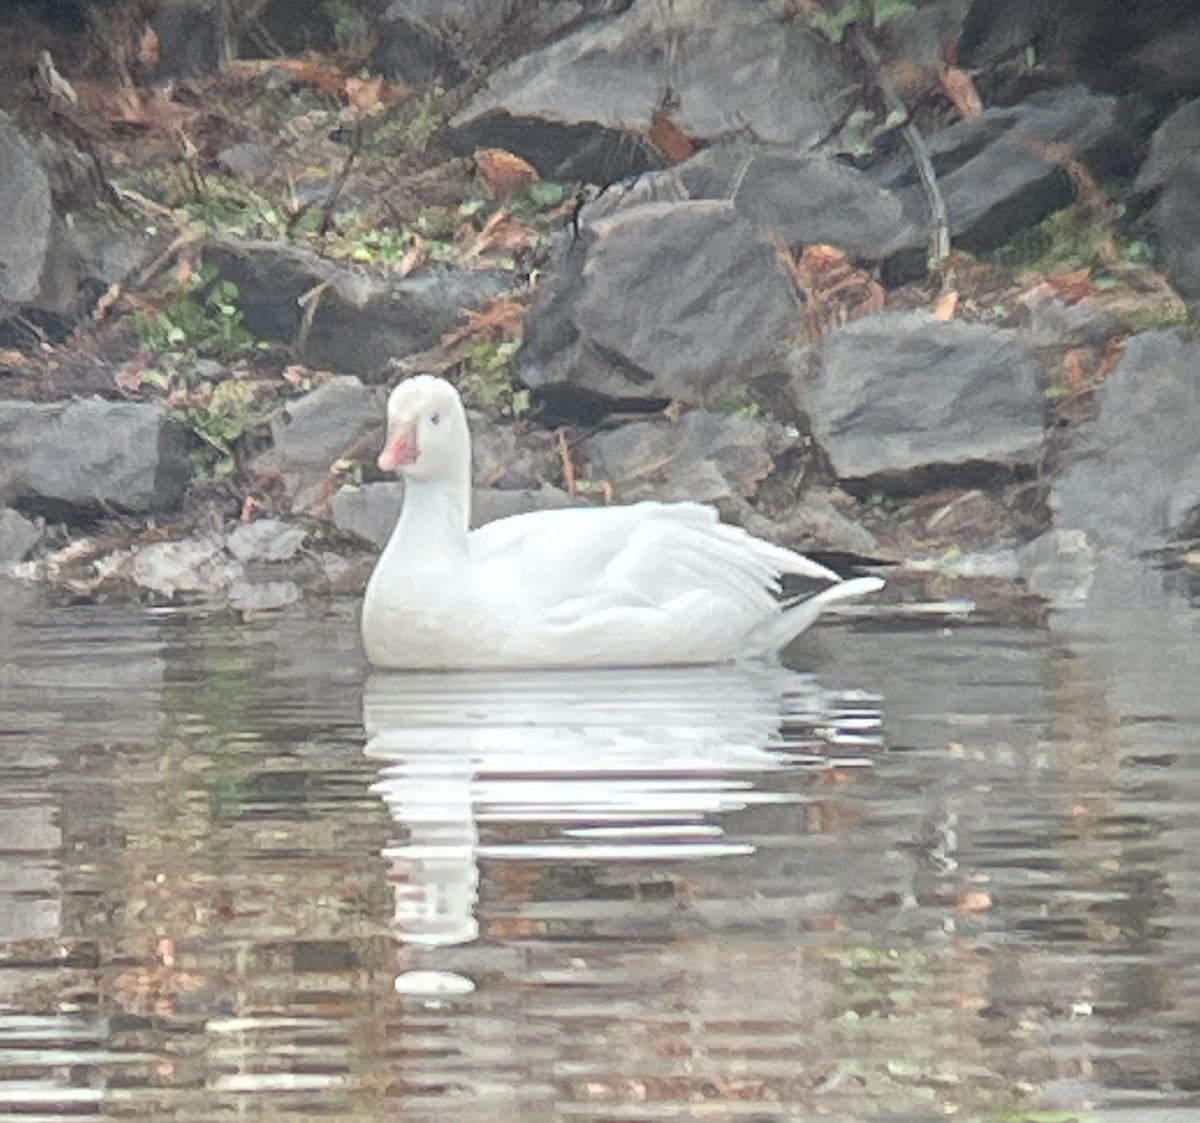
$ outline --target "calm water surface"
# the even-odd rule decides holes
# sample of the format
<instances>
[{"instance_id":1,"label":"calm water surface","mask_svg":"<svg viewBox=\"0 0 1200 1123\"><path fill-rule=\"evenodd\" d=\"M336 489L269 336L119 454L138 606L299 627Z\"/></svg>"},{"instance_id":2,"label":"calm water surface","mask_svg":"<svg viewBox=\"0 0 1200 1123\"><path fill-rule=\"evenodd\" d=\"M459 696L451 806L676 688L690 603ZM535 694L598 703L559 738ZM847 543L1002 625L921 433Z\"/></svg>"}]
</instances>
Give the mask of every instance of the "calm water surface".
<instances>
[{"instance_id":1,"label":"calm water surface","mask_svg":"<svg viewBox=\"0 0 1200 1123\"><path fill-rule=\"evenodd\" d=\"M0 1114L28 1120L838 1120L895 1119L1181 1121L1200 1116L1200 608L1170 575L1119 570L1097 576L1090 600L1034 631L987 624L850 622L820 628L793 652L796 669L383 676L362 664L352 605L321 606L247 621L190 610L49 606L19 589L0 596Z\"/></svg>"}]
</instances>

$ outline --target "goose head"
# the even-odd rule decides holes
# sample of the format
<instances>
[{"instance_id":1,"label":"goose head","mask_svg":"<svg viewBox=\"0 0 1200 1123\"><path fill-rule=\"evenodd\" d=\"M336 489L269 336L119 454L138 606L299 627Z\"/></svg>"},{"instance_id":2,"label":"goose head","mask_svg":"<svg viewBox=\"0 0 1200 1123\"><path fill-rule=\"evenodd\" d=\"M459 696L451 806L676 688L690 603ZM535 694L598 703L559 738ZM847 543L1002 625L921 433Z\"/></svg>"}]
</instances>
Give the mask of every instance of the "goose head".
<instances>
[{"instance_id":1,"label":"goose head","mask_svg":"<svg viewBox=\"0 0 1200 1123\"><path fill-rule=\"evenodd\" d=\"M387 434L384 447L378 459L378 466L385 471L398 471L410 482L430 482L470 477L470 438L465 411L459 393L449 382L431 375L417 375L400 382L390 394L387 407Z\"/></svg>"}]
</instances>

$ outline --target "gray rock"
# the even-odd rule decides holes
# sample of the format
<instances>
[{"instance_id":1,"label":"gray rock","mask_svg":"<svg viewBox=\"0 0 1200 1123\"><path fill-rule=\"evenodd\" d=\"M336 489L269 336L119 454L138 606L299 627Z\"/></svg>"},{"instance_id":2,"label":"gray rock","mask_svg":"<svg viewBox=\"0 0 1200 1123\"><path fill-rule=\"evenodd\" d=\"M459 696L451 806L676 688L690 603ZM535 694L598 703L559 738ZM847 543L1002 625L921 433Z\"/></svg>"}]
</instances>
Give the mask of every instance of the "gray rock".
<instances>
[{"instance_id":1,"label":"gray rock","mask_svg":"<svg viewBox=\"0 0 1200 1123\"><path fill-rule=\"evenodd\" d=\"M477 527L501 519L536 511L559 509L576 505L575 500L566 492L547 483L537 487L521 488L508 488L478 487L473 490L472 501L472 526Z\"/></svg>"},{"instance_id":2,"label":"gray rock","mask_svg":"<svg viewBox=\"0 0 1200 1123\"><path fill-rule=\"evenodd\" d=\"M357 377L347 375L332 378L311 392L278 408L268 419L273 446L254 460L253 470L263 473L278 473L284 478L296 509L305 511L317 500L320 489L326 483L333 464L353 448L374 427L382 428L384 403L378 391L363 385Z\"/></svg>"},{"instance_id":3,"label":"gray rock","mask_svg":"<svg viewBox=\"0 0 1200 1123\"><path fill-rule=\"evenodd\" d=\"M380 548L387 542L399 516L403 501L404 485L400 480L365 484L360 487L342 487L330 500L330 518L340 531L352 534Z\"/></svg>"},{"instance_id":4,"label":"gray rock","mask_svg":"<svg viewBox=\"0 0 1200 1123\"><path fill-rule=\"evenodd\" d=\"M192 472L182 429L161 407L152 404L82 400L66 404L0 403L0 498L63 503L90 509L99 504L133 512L167 511L179 502Z\"/></svg>"},{"instance_id":5,"label":"gray rock","mask_svg":"<svg viewBox=\"0 0 1200 1123\"><path fill-rule=\"evenodd\" d=\"M46 442L53 431L64 408L62 404L48 404L19 401L0 401L0 504L29 495L28 463L37 448Z\"/></svg>"},{"instance_id":6,"label":"gray rock","mask_svg":"<svg viewBox=\"0 0 1200 1123\"><path fill-rule=\"evenodd\" d=\"M1068 607L1085 603L1091 588L1096 566L1097 550L1085 531L1077 529L1052 529L1018 550L1018 563L1021 573L1031 590L1057 607Z\"/></svg>"},{"instance_id":7,"label":"gray rock","mask_svg":"<svg viewBox=\"0 0 1200 1123\"><path fill-rule=\"evenodd\" d=\"M984 464L1004 468L1037 463L1041 453L1044 409L1040 367L1012 332L977 324L933 322L921 313L888 312L854 321L830 334L824 342L821 373L812 381L797 380L796 390L801 406L810 417L813 433L840 479L859 480L878 475L894 476L925 469Z\"/></svg>"},{"instance_id":8,"label":"gray rock","mask_svg":"<svg viewBox=\"0 0 1200 1123\"><path fill-rule=\"evenodd\" d=\"M1164 270L1174 287L1188 299L1200 299L1200 98L1184 104L1168 117L1154 133L1147 158L1139 172L1135 185L1136 190L1157 193L1157 198L1148 216Z\"/></svg>"},{"instance_id":9,"label":"gray rock","mask_svg":"<svg viewBox=\"0 0 1200 1123\"><path fill-rule=\"evenodd\" d=\"M40 292L42 274L49 252L55 218L49 182L33 147L4 114L0 113L0 167L5 168L0 183L0 303L22 304L34 300Z\"/></svg>"},{"instance_id":10,"label":"gray rock","mask_svg":"<svg viewBox=\"0 0 1200 1123\"><path fill-rule=\"evenodd\" d=\"M1062 164L1063 154L1091 165L1094 172L1104 172L1121 163L1131 144L1119 121L1116 99L1091 93L1080 86L1038 94L1015 106L990 108L976 118L964 120L925 138L946 205L954 244L973 252L994 248L1074 200L1076 192ZM920 230L929 227L929 204L915 177L908 155L869 173L882 186L903 198L911 222Z\"/></svg>"},{"instance_id":11,"label":"gray rock","mask_svg":"<svg viewBox=\"0 0 1200 1123\"><path fill-rule=\"evenodd\" d=\"M877 557L886 553L875 536L846 514L835 501L836 493L818 488L807 488L796 500L793 506L774 518L768 518L751 509L743 513L742 525L753 534L803 551L816 550L868 557Z\"/></svg>"},{"instance_id":12,"label":"gray rock","mask_svg":"<svg viewBox=\"0 0 1200 1123\"><path fill-rule=\"evenodd\" d=\"M224 598L236 582L244 582L245 574L241 564L226 553L222 536L209 534L198 538L154 543L139 549L133 559L131 575L136 585L164 596L173 596L180 593L193 593Z\"/></svg>"},{"instance_id":13,"label":"gray rock","mask_svg":"<svg viewBox=\"0 0 1200 1123\"><path fill-rule=\"evenodd\" d=\"M762 153L751 158L737 183L733 199L737 211L758 225L778 230L789 244L829 243L857 256L879 261L895 248L920 244L923 230L908 217L899 196L873 182L865 173L821 155Z\"/></svg>"},{"instance_id":14,"label":"gray rock","mask_svg":"<svg viewBox=\"0 0 1200 1123\"><path fill-rule=\"evenodd\" d=\"M59 336L89 310L97 293L138 264L148 239L144 231L95 207L100 192L94 166L88 158L62 140L47 134L25 137L8 116L0 110L0 251L0 314L10 307Z\"/></svg>"},{"instance_id":15,"label":"gray rock","mask_svg":"<svg viewBox=\"0 0 1200 1123\"><path fill-rule=\"evenodd\" d=\"M751 498L775 466L774 457L798 444L797 436L776 423L735 415L725 415L698 410L687 413L676 422L662 421L632 422L596 435L578 444L576 452L587 463L587 475L594 480L604 480L612 485L617 501L623 503L649 498L665 500L693 500L715 504Z\"/></svg>"},{"instance_id":16,"label":"gray rock","mask_svg":"<svg viewBox=\"0 0 1200 1123\"><path fill-rule=\"evenodd\" d=\"M536 489L546 482L559 479L563 472L553 433L544 429L535 429L522 423L505 424L471 414L473 477L475 488Z\"/></svg>"},{"instance_id":17,"label":"gray rock","mask_svg":"<svg viewBox=\"0 0 1200 1123\"><path fill-rule=\"evenodd\" d=\"M1200 498L1200 345L1175 332L1154 332L1131 338L1121 364L1096 391L1097 418L1079 428L1064 456L1064 467L1051 488L1050 501L1057 529L1086 531L1100 548L1128 555L1155 548L1190 530Z\"/></svg>"},{"instance_id":18,"label":"gray rock","mask_svg":"<svg viewBox=\"0 0 1200 1123\"><path fill-rule=\"evenodd\" d=\"M464 79L482 58L489 64L535 48L581 23L629 6L630 0L556 0L551 4L538 0L516 0L497 5L493 0L394 0L374 25L376 45L371 58L372 70L415 84L427 85L437 81L452 85Z\"/></svg>"},{"instance_id":19,"label":"gray rock","mask_svg":"<svg viewBox=\"0 0 1200 1123\"><path fill-rule=\"evenodd\" d=\"M645 171L658 158L632 137L649 129L652 115L668 88L676 97L672 118L686 134L706 140L746 132L762 140L803 149L815 144L836 120L853 86L833 51L798 20L781 21L767 5L700 0L685 5L635 4L618 16L590 24L493 74L487 85L452 121L452 140L466 152L480 146L507 148L530 161L546 177L608 183Z\"/></svg>"},{"instance_id":20,"label":"gray rock","mask_svg":"<svg viewBox=\"0 0 1200 1123\"><path fill-rule=\"evenodd\" d=\"M267 518L238 526L227 538L226 547L233 556L243 563L255 561L286 561L292 559L299 550L307 536L303 528L287 524L277 519Z\"/></svg>"},{"instance_id":21,"label":"gray rock","mask_svg":"<svg viewBox=\"0 0 1200 1123\"><path fill-rule=\"evenodd\" d=\"M1053 351L1083 346L1100 349L1118 332L1118 326L1113 316L1105 310L1083 303L1069 304L1048 295L1035 293L1022 301L1027 313L1027 322L1021 329L1021 340L1033 349Z\"/></svg>"},{"instance_id":22,"label":"gray rock","mask_svg":"<svg viewBox=\"0 0 1200 1123\"><path fill-rule=\"evenodd\" d=\"M268 175L277 167L277 158L269 149L262 145L251 142L239 142L230 145L218 152L216 162L221 169L237 177L249 180L254 180Z\"/></svg>"},{"instance_id":23,"label":"gray rock","mask_svg":"<svg viewBox=\"0 0 1200 1123\"><path fill-rule=\"evenodd\" d=\"M10 508L0 506L0 568L21 562L32 548L41 539L42 531L38 525Z\"/></svg>"},{"instance_id":24,"label":"gray rock","mask_svg":"<svg viewBox=\"0 0 1200 1123\"><path fill-rule=\"evenodd\" d=\"M728 203L690 202L675 204L649 204L618 213L591 226L586 244L577 244L526 325L525 343L516 360L518 380L538 392L579 393L610 400L672 399L701 404L781 368L781 345L794 333L798 308L794 287L773 246Z\"/></svg>"},{"instance_id":25,"label":"gray rock","mask_svg":"<svg viewBox=\"0 0 1200 1123\"><path fill-rule=\"evenodd\" d=\"M431 348L456 322L461 311L506 288L512 279L489 271L437 269L398 280L341 267L308 251L279 243L226 240L210 242L204 249L204 258L239 287L239 303L247 328L260 338L279 341L299 349L308 365L368 376L384 371L391 360ZM305 307L301 297L316 301L316 307L306 331L303 327Z\"/></svg>"},{"instance_id":26,"label":"gray rock","mask_svg":"<svg viewBox=\"0 0 1200 1123\"><path fill-rule=\"evenodd\" d=\"M275 610L294 603L301 598L301 590L295 583L289 580L254 582L239 579L233 581L228 592L229 603L232 608L249 613Z\"/></svg>"},{"instance_id":27,"label":"gray rock","mask_svg":"<svg viewBox=\"0 0 1200 1123\"><path fill-rule=\"evenodd\" d=\"M154 77L163 79L215 73L220 68L222 45L222 13L213 5L198 5L187 0L167 0L156 7L152 22L159 48L159 60L154 69Z\"/></svg>"}]
</instances>

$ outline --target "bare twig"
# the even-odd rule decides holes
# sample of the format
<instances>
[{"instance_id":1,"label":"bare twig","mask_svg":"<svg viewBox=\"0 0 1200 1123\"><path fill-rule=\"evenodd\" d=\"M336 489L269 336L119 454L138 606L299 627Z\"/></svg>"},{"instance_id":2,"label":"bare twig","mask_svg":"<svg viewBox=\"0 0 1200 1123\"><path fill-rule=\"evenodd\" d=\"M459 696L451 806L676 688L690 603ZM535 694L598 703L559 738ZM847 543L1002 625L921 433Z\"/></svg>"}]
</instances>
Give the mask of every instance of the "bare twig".
<instances>
[{"instance_id":1,"label":"bare twig","mask_svg":"<svg viewBox=\"0 0 1200 1123\"><path fill-rule=\"evenodd\" d=\"M313 322L324 292L329 289L331 282L324 280L297 298L297 302L303 310L301 323L294 344L294 350L297 356L302 356L305 350Z\"/></svg>"},{"instance_id":2,"label":"bare twig","mask_svg":"<svg viewBox=\"0 0 1200 1123\"><path fill-rule=\"evenodd\" d=\"M932 269L938 269L950 252L951 243L948 213L927 148L919 130L913 122L907 106L895 88L883 72L879 55L874 45L858 26L849 29L853 45L866 67L882 98L889 117L893 116L903 121L901 132L910 150L929 206L932 230L929 261Z\"/></svg>"}]
</instances>

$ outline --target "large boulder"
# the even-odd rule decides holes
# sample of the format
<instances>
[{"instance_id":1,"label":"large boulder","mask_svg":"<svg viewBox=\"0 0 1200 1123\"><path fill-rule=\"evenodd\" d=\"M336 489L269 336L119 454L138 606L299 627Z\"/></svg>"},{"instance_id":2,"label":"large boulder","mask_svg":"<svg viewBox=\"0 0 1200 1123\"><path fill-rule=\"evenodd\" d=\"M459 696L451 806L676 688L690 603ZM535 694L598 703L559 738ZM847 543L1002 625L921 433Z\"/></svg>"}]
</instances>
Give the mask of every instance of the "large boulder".
<instances>
[{"instance_id":1,"label":"large boulder","mask_svg":"<svg viewBox=\"0 0 1200 1123\"><path fill-rule=\"evenodd\" d=\"M782 368L781 346L794 335L799 308L792 280L780 261L775 247L728 202L686 202L677 204L654 203L621 211L593 223L562 261L560 271L526 324L525 342L516 363L517 378L544 398L582 397L613 402L678 400L703 405Z\"/></svg>"},{"instance_id":2,"label":"large boulder","mask_svg":"<svg viewBox=\"0 0 1200 1123\"><path fill-rule=\"evenodd\" d=\"M608 188L580 211L579 222L584 227L615 213L652 202L680 202L688 200L732 200L736 212L763 230L772 231L790 246L818 243L835 244L861 260L882 260L895 251L921 243L922 230L910 220L898 195L874 182L867 173L821 153L797 153L789 149L737 140L708 147L678 166L648 174L631 183Z\"/></svg>"},{"instance_id":3,"label":"large boulder","mask_svg":"<svg viewBox=\"0 0 1200 1123\"><path fill-rule=\"evenodd\" d=\"M1084 531L1096 547L1132 556L1200 531L1200 345L1175 332L1154 332L1132 338L1120 365L1096 391L1097 416L1074 435L1050 494L1056 529Z\"/></svg>"},{"instance_id":4,"label":"large boulder","mask_svg":"<svg viewBox=\"0 0 1200 1123\"><path fill-rule=\"evenodd\" d=\"M925 138L946 208L954 243L974 253L995 248L1074 200L1075 188L1068 167L1071 160L1081 161L1097 174L1130 168L1134 149L1114 98L1091 93L1079 86L1038 94L1017 105L987 108L979 117L963 120ZM900 196L910 221L918 230L929 227L929 202L917 179L909 153L869 172L879 186Z\"/></svg>"},{"instance_id":5,"label":"large boulder","mask_svg":"<svg viewBox=\"0 0 1200 1123\"><path fill-rule=\"evenodd\" d=\"M670 97L672 121L687 135L706 141L746 132L766 142L807 149L828 133L855 87L832 50L799 19L781 20L768 5L741 0L705 0L679 5L640 0L619 15L587 25L493 74L485 87L452 121L452 140L467 152L478 146L505 148L526 158L546 177L610 183L662 162L658 152L636 139L650 131L655 111Z\"/></svg>"},{"instance_id":6,"label":"large boulder","mask_svg":"<svg viewBox=\"0 0 1200 1123\"><path fill-rule=\"evenodd\" d=\"M277 243L223 239L210 242L204 249L205 260L217 267L221 275L239 286L238 302L248 329L258 337L295 346L309 366L330 368L339 372L377 377L388 368L389 361L429 349L455 324L462 310L504 290L512 279L489 271L439 269L397 280L339 266L304 249Z\"/></svg>"},{"instance_id":7,"label":"large boulder","mask_svg":"<svg viewBox=\"0 0 1200 1123\"><path fill-rule=\"evenodd\" d=\"M675 421L632 422L592 436L579 444L576 451L586 466L586 475L595 481L603 480L611 485L617 502L634 502L642 499L693 500L736 508L739 501L752 498L763 481L775 470L775 458L797 446L798 435L780 424L749 417L694 410Z\"/></svg>"},{"instance_id":8,"label":"large boulder","mask_svg":"<svg viewBox=\"0 0 1200 1123\"><path fill-rule=\"evenodd\" d=\"M1149 153L1137 177L1135 189L1156 196L1147 219L1153 231L1162 267L1173 286L1188 300L1200 300L1200 98L1183 104L1161 124L1152 138Z\"/></svg>"},{"instance_id":9,"label":"large boulder","mask_svg":"<svg viewBox=\"0 0 1200 1123\"><path fill-rule=\"evenodd\" d=\"M103 506L138 513L165 511L179 503L191 475L191 464L185 452L185 434L176 421L155 404L82 400L69 403L42 404L21 402L0 402L0 500L18 500L31 507L73 507L87 513Z\"/></svg>"},{"instance_id":10,"label":"large boulder","mask_svg":"<svg viewBox=\"0 0 1200 1123\"><path fill-rule=\"evenodd\" d=\"M76 149L48 135L25 136L8 116L0 110L0 340L6 332L5 313L13 309L57 339L65 336L112 282L119 280L140 261L146 235L96 207L101 188L93 165Z\"/></svg>"},{"instance_id":11,"label":"large boulder","mask_svg":"<svg viewBox=\"0 0 1200 1123\"><path fill-rule=\"evenodd\" d=\"M282 476L295 510L305 510L322 503L336 461L355 452L374 427L382 430L384 404L380 392L364 385L356 376L346 375L332 378L304 396L279 407L267 418L273 445L254 460L253 469L261 474Z\"/></svg>"},{"instance_id":12,"label":"large boulder","mask_svg":"<svg viewBox=\"0 0 1200 1123\"><path fill-rule=\"evenodd\" d=\"M849 323L826 337L817 376L797 378L796 389L800 405L810 418L813 433L840 479L862 481L884 476L893 486L908 476L951 475L968 468L1003 474L1039 462L1042 450L1044 409L1040 366L1014 333L980 324L935 322L918 312L886 312Z\"/></svg>"}]
</instances>

